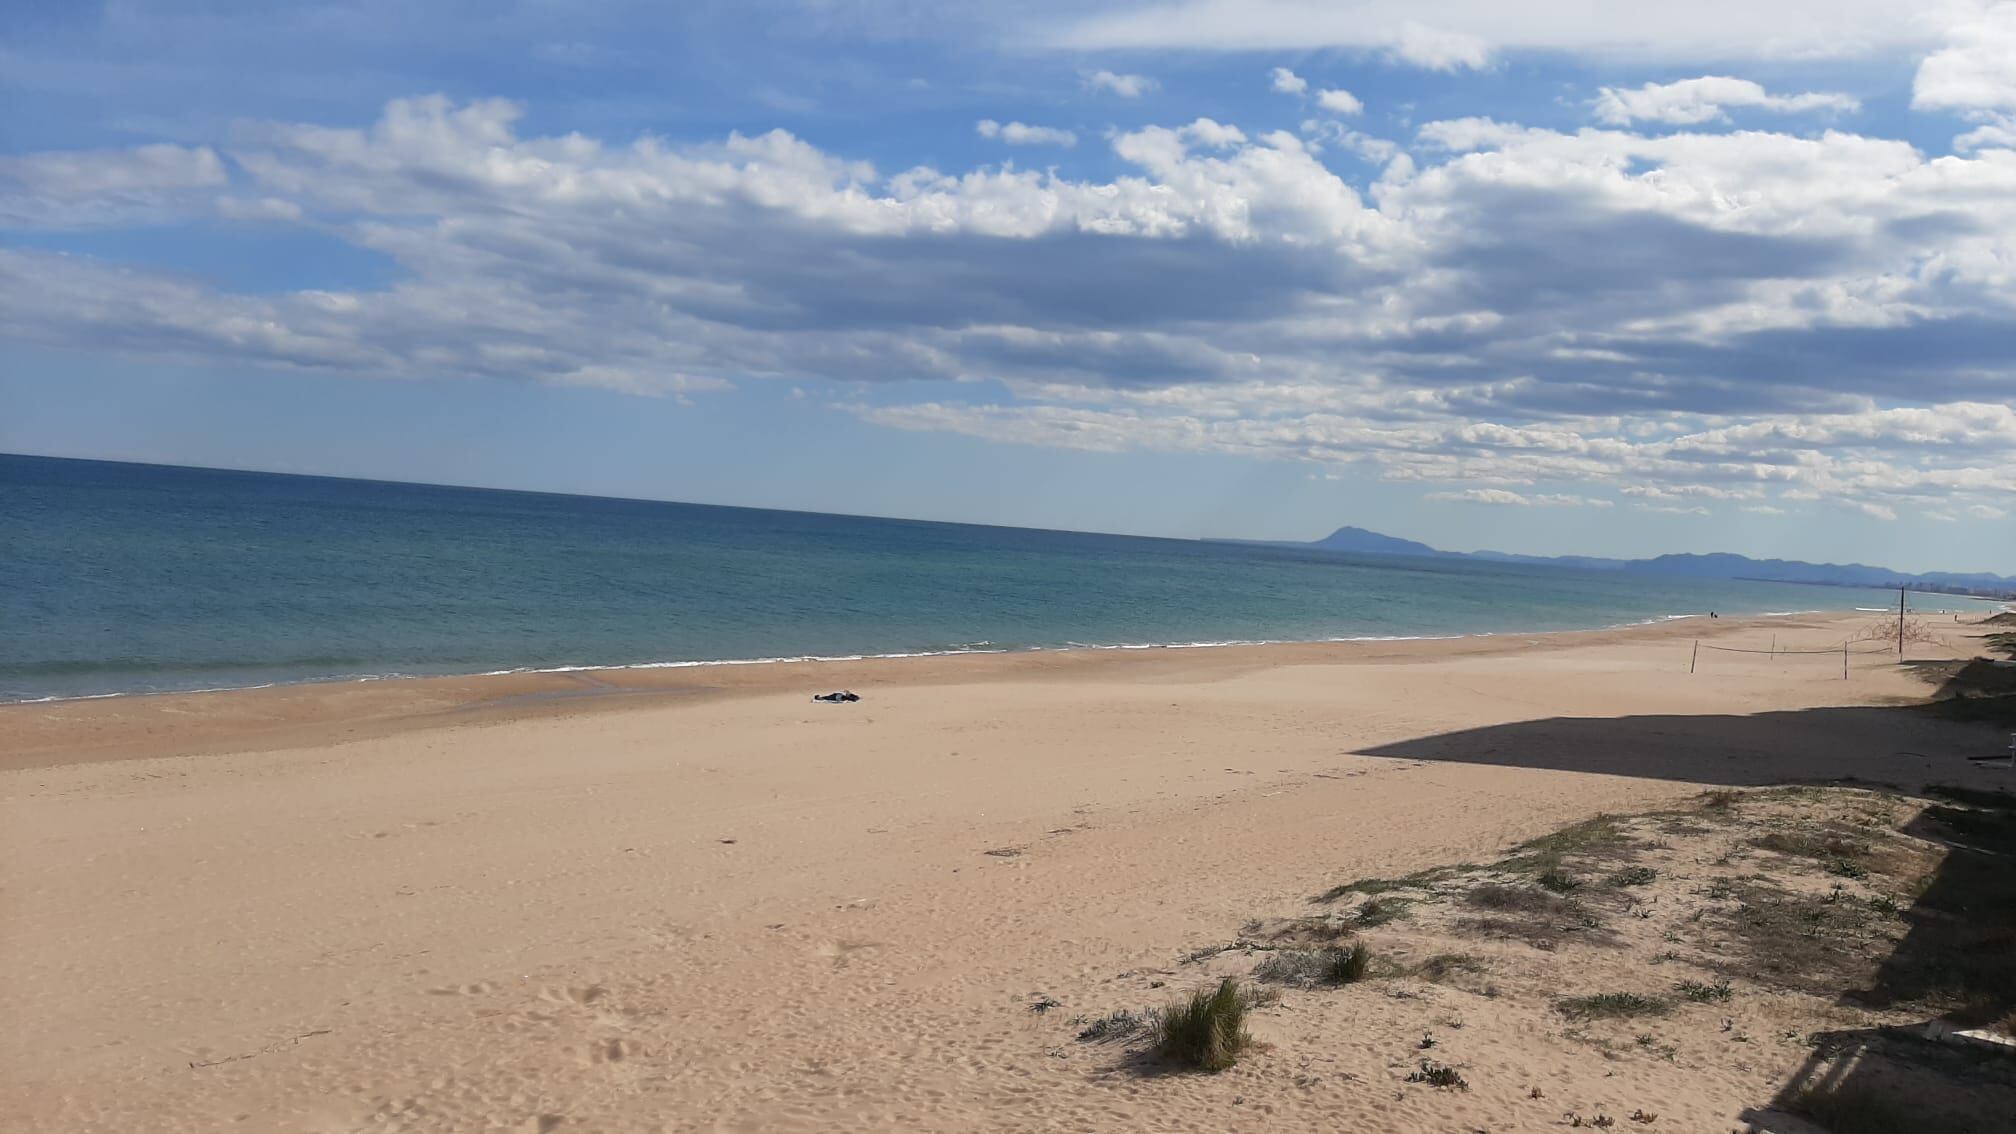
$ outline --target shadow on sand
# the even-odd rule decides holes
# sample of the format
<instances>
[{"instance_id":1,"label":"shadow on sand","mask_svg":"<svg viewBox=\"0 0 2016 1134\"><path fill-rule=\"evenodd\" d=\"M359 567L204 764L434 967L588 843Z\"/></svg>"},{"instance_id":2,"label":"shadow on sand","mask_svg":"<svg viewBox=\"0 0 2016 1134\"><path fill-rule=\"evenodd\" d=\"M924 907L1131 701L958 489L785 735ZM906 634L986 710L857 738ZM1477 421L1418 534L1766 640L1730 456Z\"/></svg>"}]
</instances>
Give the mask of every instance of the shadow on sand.
<instances>
[{"instance_id":1,"label":"shadow on sand","mask_svg":"<svg viewBox=\"0 0 2016 1134\"><path fill-rule=\"evenodd\" d=\"M2016 794L2016 770L2008 769L2009 729L1952 713L1950 704L1827 708L1735 715L1551 718L1460 731L1366 749L1365 756L1538 768L1729 786L1832 782L1940 795L1904 832L1947 847L1944 858L1904 916L1911 927L1893 954L1882 962L1868 988L1839 989L1838 1003L1873 1008L1937 1005L1924 1025L1816 1033L1812 1053L1769 1102L1744 1114L1754 1129L1781 1133L2016 1129L1967 1117L1967 1110L2016 1102L2016 1056L1933 1035L2009 1019L2016 1010ZM1956 1100L1950 1111L1903 1106L1900 1100Z\"/></svg>"}]
</instances>

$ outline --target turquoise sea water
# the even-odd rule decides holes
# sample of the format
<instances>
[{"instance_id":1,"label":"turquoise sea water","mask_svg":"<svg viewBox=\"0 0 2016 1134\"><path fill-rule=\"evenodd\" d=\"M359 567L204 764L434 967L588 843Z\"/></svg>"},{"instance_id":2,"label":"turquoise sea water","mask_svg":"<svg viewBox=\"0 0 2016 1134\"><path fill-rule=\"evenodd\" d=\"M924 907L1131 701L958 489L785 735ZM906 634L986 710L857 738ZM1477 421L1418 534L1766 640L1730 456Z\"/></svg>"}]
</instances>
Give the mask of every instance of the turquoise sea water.
<instances>
[{"instance_id":1,"label":"turquoise sea water","mask_svg":"<svg viewBox=\"0 0 2016 1134\"><path fill-rule=\"evenodd\" d=\"M1564 569L1326 553L1184 541L0 455L0 701L365 677L792 657L1418 636L1601 627L1706 611L1747 614L1891 605L1895 592L1752 582L1704 582ZM1922 609L1979 609L1965 600L1918 596Z\"/></svg>"}]
</instances>

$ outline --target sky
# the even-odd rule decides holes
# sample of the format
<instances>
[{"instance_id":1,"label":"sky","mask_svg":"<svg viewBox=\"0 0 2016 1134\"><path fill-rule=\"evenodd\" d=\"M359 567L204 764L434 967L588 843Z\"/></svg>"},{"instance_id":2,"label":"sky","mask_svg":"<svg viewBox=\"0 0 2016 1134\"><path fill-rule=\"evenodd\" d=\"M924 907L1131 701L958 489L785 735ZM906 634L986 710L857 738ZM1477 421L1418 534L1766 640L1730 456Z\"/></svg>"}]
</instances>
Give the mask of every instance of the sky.
<instances>
[{"instance_id":1,"label":"sky","mask_svg":"<svg viewBox=\"0 0 2016 1134\"><path fill-rule=\"evenodd\" d=\"M2016 570L2016 0L1697 0L1693 4L1543 0L953 0L327 0L12 0L0 21L0 450L1186 537L1314 538L1347 523L1459 549L1630 556L1708 550L1927 569Z\"/></svg>"}]
</instances>

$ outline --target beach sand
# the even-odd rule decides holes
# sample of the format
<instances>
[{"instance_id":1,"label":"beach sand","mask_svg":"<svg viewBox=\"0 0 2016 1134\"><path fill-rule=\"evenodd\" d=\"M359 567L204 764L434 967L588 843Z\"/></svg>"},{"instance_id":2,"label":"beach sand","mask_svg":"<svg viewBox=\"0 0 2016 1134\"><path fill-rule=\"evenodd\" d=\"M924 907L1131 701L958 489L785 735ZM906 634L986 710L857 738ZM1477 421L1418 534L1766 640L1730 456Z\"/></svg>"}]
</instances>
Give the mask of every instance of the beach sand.
<instances>
[{"instance_id":1,"label":"beach sand","mask_svg":"<svg viewBox=\"0 0 2016 1134\"><path fill-rule=\"evenodd\" d=\"M1828 648L1873 624L1867 614L1681 622L1604 632L1413 642L1076 652L377 682L0 707L0 1129L45 1131L1144 1129L1509 1130L1558 1125L1561 1107L1508 1117L1498 1091L1531 1081L1557 1100L1614 1089L1615 1067L1530 1038L1517 1004L1466 1006L1481 1081L1470 1092L1397 1091L1384 996L1340 992L1320 1010L1288 1004L1254 1022L1268 1049L1221 1076L1152 1074L1109 1049L1075 1043L1068 1017L1157 1002L1202 980L1179 959L1259 918L1291 915L1336 882L1494 857L1512 845L1601 811L1644 811L1715 786L1836 778L2001 785L2008 777L1965 760L2002 740L1901 706L1930 689L1884 654L1790 656L1705 648ZM1665 1111L1660 1129L1730 1129L1793 1073L1804 1051L1762 1046L1736 1071L1640 1083ZM1918 657L1970 649L1959 629L1936 626L1947 645L1912 644ZM808 695L845 686L864 696L856 705L812 704Z\"/></svg>"}]
</instances>

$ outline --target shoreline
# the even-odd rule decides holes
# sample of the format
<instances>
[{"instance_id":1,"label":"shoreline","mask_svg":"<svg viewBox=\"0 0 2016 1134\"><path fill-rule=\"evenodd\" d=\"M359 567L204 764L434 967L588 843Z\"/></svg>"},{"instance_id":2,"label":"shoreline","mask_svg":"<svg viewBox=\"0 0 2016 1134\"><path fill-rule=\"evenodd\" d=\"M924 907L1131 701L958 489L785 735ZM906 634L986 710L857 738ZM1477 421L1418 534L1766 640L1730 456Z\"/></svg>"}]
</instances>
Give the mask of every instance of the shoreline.
<instances>
[{"instance_id":1,"label":"shoreline","mask_svg":"<svg viewBox=\"0 0 2016 1134\"><path fill-rule=\"evenodd\" d=\"M1867 611L1784 611L1713 619L1689 613L1597 628L1538 631L1489 631L1447 636L1388 636L1302 641L1220 642L956 651L516 669L467 674L360 677L183 691L116 693L0 703L0 724L15 740L0 751L0 769L219 752L380 737L411 729L634 708L674 700L707 699L895 683L940 685L979 681L1104 676L1120 670L1147 677L1174 667L1227 674L1280 665L1406 663L1633 640L1653 642L1693 637L1723 637L1761 626L1800 628L1805 623L1835 624L1867 618Z\"/></svg>"},{"instance_id":2,"label":"shoreline","mask_svg":"<svg viewBox=\"0 0 2016 1134\"><path fill-rule=\"evenodd\" d=\"M371 673L274 680L242 685L127 690L0 699L0 711L17 706L42 706L121 699L237 693L265 690L386 682L470 680L508 677L801 664L843 664L922 658L1099 652L1125 652L1453 641L1498 637L1604 633L1711 618L1708 613L1673 613L1597 626L1484 630L1443 634L1360 635L1314 638L1196 640L1135 643L1078 643L988 648L956 648L826 655L815 654L525 666L451 673ZM1722 616L1716 620L1734 624L1770 619L1847 617L1893 613L1892 608L1855 607L1770 611ZM2000 601L1970 596L1943 596L1982 602Z\"/></svg>"}]
</instances>

